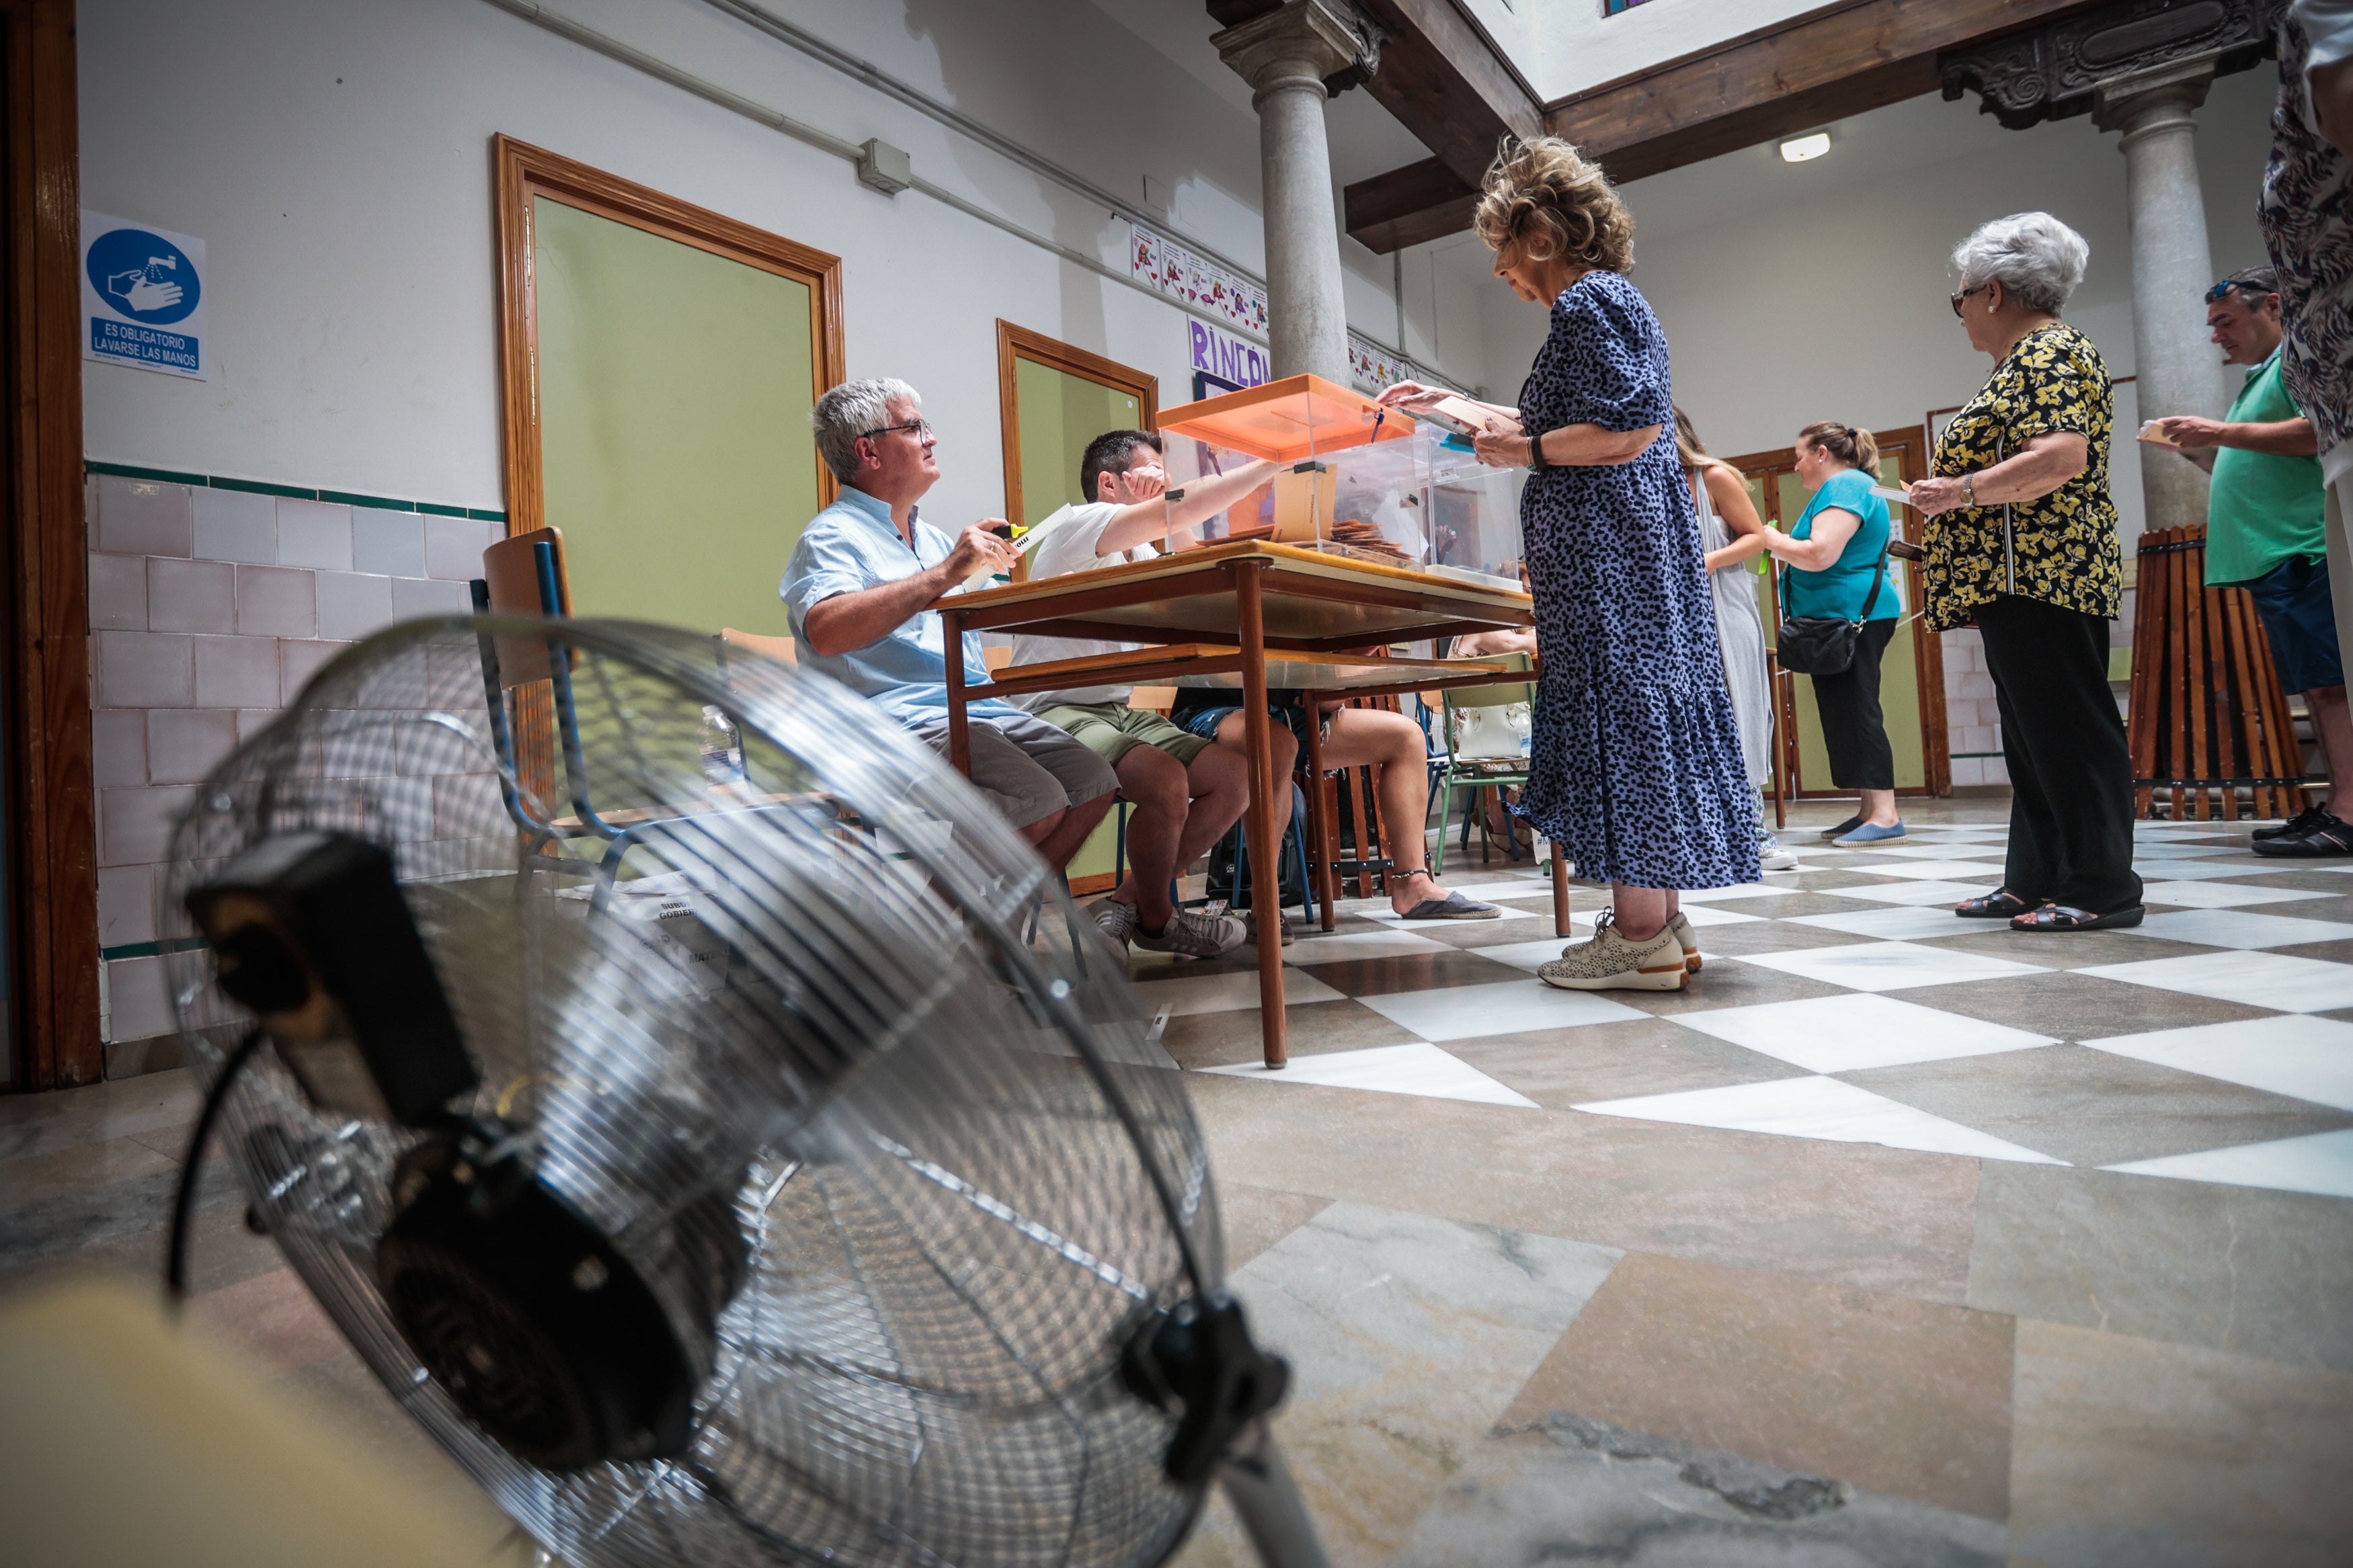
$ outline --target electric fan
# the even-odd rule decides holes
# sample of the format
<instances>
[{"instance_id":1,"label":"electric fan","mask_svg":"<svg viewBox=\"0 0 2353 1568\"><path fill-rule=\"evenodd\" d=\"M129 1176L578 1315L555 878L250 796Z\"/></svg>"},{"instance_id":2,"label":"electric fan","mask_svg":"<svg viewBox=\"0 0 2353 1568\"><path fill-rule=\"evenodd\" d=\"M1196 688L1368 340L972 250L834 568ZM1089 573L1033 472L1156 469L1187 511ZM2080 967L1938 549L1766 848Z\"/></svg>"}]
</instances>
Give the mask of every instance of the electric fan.
<instances>
[{"instance_id":1,"label":"electric fan","mask_svg":"<svg viewBox=\"0 0 2353 1568\"><path fill-rule=\"evenodd\" d=\"M680 630L629 623L481 618L406 622L344 652L206 781L176 830L163 908L176 1018L208 1094L195 1147L216 1123L251 1212L390 1392L545 1550L574 1563L1145 1564L1167 1558L1219 1479L1264 1559L1323 1561L1266 1428L1287 1370L1254 1348L1222 1280L1218 1209L1198 1125L1124 973L1039 860L957 774L842 688ZM179 1288L192 1180L185 1181L171 1266Z\"/></svg>"}]
</instances>

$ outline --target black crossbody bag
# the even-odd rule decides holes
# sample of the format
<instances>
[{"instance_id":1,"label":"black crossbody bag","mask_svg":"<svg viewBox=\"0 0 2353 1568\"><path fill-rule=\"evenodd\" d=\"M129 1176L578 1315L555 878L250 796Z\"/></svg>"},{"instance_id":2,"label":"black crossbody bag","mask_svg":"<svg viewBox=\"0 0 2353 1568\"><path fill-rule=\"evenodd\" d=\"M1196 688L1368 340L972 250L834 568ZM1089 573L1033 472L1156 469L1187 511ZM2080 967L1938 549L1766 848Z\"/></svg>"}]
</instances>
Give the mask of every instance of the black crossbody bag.
<instances>
[{"instance_id":1,"label":"black crossbody bag","mask_svg":"<svg viewBox=\"0 0 2353 1568\"><path fill-rule=\"evenodd\" d=\"M1794 672L1820 676L1843 674L1852 666L1862 629L1870 617L1884 580L1889 550L1884 547L1874 569L1873 579L1860 616L1852 621L1841 617L1790 616L1782 620L1778 632L1778 655L1780 667ZM1891 525L1889 544L1892 548L1894 534Z\"/></svg>"}]
</instances>

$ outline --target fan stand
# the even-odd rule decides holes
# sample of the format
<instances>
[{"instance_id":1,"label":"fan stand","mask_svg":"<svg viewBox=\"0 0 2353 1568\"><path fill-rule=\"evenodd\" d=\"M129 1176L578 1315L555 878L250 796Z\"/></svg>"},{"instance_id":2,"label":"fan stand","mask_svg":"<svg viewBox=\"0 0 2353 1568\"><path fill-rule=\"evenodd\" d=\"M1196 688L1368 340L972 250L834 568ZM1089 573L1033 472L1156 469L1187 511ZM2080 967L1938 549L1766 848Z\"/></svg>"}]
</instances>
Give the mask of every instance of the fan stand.
<instances>
[{"instance_id":1,"label":"fan stand","mask_svg":"<svg viewBox=\"0 0 2353 1568\"><path fill-rule=\"evenodd\" d=\"M1220 1480L1231 1506L1266 1568L1325 1568L1326 1559L1303 1500L1267 1423L1261 1419L1251 1436L1243 1440L1220 1471Z\"/></svg>"}]
</instances>

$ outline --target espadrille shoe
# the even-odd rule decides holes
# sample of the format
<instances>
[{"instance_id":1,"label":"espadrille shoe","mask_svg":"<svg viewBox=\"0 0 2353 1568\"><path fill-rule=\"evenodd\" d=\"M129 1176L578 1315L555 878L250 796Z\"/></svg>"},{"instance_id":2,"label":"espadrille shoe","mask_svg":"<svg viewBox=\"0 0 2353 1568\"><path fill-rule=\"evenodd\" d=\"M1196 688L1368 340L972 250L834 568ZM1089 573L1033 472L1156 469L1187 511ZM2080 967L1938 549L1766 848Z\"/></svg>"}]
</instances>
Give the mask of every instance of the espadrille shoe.
<instances>
[{"instance_id":1,"label":"espadrille shoe","mask_svg":"<svg viewBox=\"0 0 2353 1568\"><path fill-rule=\"evenodd\" d=\"M1565 949L1562 957L1540 966L1539 979L1555 987L1580 990L1630 989L1670 991L1682 989L1688 973L1680 941L1672 926L1662 928L1653 938L1641 943L1628 940L1616 927L1613 910L1603 910L1598 921L1595 937Z\"/></svg>"}]
</instances>

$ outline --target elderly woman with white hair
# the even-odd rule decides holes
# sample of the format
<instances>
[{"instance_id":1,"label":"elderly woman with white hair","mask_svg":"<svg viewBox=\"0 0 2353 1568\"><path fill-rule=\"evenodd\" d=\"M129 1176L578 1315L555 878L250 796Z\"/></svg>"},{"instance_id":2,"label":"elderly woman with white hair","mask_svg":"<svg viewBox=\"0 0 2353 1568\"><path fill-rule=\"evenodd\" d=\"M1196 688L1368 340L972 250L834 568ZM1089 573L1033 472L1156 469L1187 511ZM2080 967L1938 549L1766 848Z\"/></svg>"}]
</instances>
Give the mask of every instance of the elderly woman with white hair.
<instances>
[{"instance_id":1,"label":"elderly woman with white hair","mask_svg":"<svg viewBox=\"0 0 2353 1568\"><path fill-rule=\"evenodd\" d=\"M2003 888L1957 906L1962 918L2006 918L2018 931L2064 932L2137 925L2143 918L2140 880L2132 868L2132 776L2126 731L2106 680L2111 623L2119 614L2123 574L2108 475L2112 404L2111 380L2097 349L2059 314L2084 273L2089 247L2080 235L2045 213L2025 213L1984 224L1953 252L1961 285L1949 300L1973 347L1997 362L1991 378L1948 426L1935 448L1932 477L1913 486L1910 503L1926 517L1924 612L1932 631L1976 624L1994 685L2013 801Z\"/></svg>"}]
</instances>

